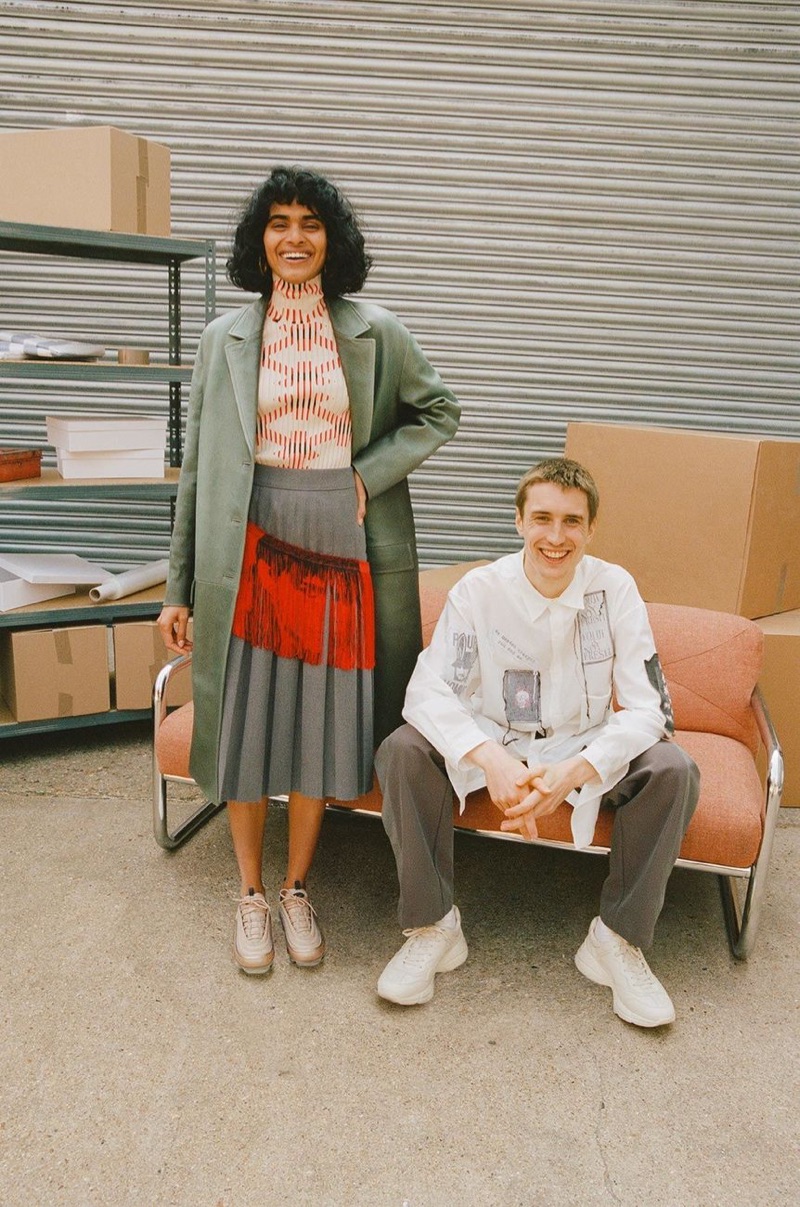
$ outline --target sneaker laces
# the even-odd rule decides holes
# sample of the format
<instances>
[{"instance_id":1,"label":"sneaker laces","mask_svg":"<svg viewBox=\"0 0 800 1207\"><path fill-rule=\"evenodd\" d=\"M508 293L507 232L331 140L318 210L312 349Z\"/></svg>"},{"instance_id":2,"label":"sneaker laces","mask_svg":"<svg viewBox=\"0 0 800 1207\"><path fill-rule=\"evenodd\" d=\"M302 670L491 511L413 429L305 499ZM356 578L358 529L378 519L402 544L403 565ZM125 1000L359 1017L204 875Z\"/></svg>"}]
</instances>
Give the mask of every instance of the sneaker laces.
<instances>
[{"instance_id":1,"label":"sneaker laces","mask_svg":"<svg viewBox=\"0 0 800 1207\"><path fill-rule=\"evenodd\" d=\"M641 950L621 939L618 944L619 953L625 965L626 971L631 982L636 988L657 988L659 983L649 966Z\"/></svg>"},{"instance_id":2,"label":"sneaker laces","mask_svg":"<svg viewBox=\"0 0 800 1207\"><path fill-rule=\"evenodd\" d=\"M291 889L281 889L279 895L280 902L289 917L292 928L299 934L304 933L310 936L314 929L315 911L304 889Z\"/></svg>"},{"instance_id":3,"label":"sneaker laces","mask_svg":"<svg viewBox=\"0 0 800 1207\"><path fill-rule=\"evenodd\" d=\"M263 904L252 896L246 896L239 901L239 908L244 932L247 939L258 939L262 937L266 930L269 907L264 900Z\"/></svg>"},{"instance_id":4,"label":"sneaker laces","mask_svg":"<svg viewBox=\"0 0 800 1207\"><path fill-rule=\"evenodd\" d=\"M433 944L443 937L448 936L445 928L437 926L426 926L428 927L411 928L403 930L403 935L409 940L401 950L401 964L412 969L420 969L425 967L430 957L430 949Z\"/></svg>"}]
</instances>

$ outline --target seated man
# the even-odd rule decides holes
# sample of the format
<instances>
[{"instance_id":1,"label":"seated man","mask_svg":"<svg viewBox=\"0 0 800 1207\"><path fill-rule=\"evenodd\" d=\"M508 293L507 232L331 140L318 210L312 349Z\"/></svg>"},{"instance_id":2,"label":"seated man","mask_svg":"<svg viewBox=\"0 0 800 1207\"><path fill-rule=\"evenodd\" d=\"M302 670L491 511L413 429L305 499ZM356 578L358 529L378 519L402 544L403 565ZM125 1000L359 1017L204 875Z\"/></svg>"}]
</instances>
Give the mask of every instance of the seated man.
<instances>
[{"instance_id":1,"label":"seated man","mask_svg":"<svg viewBox=\"0 0 800 1207\"><path fill-rule=\"evenodd\" d=\"M523 476L516 497L516 525L524 549L470 572L452 588L429 647L420 656L408 688L403 714L408 723L389 736L377 752L376 767L384 798L383 818L396 858L400 887L399 920L408 939L380 975L378 994L390 1001L409 1006L432 999L435 974L455 969L468 958L459 911L453 903L453 788L463 808L466 794L484 786L505 818L500 829L535 838L538 818L553 812L565 799L573 806L572 831L576 848L591 844L600 803L615 808L609 873L602 888L599 911L574 961L589 980L613 989L613 1010L628 1022L649 1028L674 1021L674 1005L639 950L650 945L670 873L698 799L699 773L690 758L669 739L674 730L670 702L643 602L631 576L622 568L584 554L595 529L598 490L589 472L576 462L561 458L542 462Z\"/></svg>"}]
</instances>

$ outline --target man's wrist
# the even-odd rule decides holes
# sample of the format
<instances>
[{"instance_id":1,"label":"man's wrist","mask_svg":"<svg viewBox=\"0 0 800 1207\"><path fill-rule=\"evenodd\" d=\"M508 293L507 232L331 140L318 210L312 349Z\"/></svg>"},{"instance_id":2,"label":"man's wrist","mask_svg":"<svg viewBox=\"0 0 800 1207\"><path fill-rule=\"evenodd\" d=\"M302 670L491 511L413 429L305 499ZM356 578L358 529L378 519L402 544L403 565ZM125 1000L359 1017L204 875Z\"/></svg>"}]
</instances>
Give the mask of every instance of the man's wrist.
<instances>
[{"instance_id":1,"label":"man's wrist","mask_svg":"<svg viewBox=\"0 0 800 1207\"><path fill-rule=\"evenodd\" d=\"M487 739L469 751L464 756L464 760L484 770L493 762L507 753L492 739Z\"/></svg>"},{"instance_id":2,"label":"man's wrist","mask_svg":"<svg viewBox=\"0 0 800 1207\"><path fill-rule=\"evenodd\" d=\"M580 789L588 783L592 781L600 782L601 778L596 768L582 755L577 755L574 760L575 766L574 774L575 776L575 788Z\"/></svg>"}]
</instances>

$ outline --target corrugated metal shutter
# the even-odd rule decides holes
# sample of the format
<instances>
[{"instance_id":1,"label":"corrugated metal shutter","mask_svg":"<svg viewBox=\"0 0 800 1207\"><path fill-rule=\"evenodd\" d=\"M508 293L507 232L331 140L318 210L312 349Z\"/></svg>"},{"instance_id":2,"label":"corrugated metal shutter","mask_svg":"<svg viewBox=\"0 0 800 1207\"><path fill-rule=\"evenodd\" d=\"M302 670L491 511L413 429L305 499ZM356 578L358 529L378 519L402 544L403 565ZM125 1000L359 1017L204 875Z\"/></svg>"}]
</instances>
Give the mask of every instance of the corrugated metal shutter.
<instances>
[{"instance_id":1,"label":"corrugated metal shutter","mask_svg":"<svg viewBox=\"0 0 800 1207\"><path fill-rule=\"evenodd\" d=\"M173 149L173 224L176 235L220 239L218 307L227 309L243 299L221 279L232 216L243 197L275 161L306 162L334 175L360 207L378 263L366 292L403 317L465 405L459 436L412 477L421 555L427 564L491 555L517 547L510 506L515 481L535 458L562 450L568 419L609 419L800 437L796 373L798 106L800 10L796 4L559 0L534 8L524 3L284 3L201 0L192 4L17 3L0 13L5 127L107 122L166 143ZM53 261L44 266L46 290L28 266L3 270L3 319L116 339L156 341L161 317L146 273L94 265L75 299L72 265ZM165 507L74 504L38 508L22 504L2 507L0 541L8 543L8 524L38 529L38 538L139 557L161 555L168 539ZM185 346L192 353L202 324L202 286L187 290ZM11 428L26 432L39 404L14 385Z\"/></svg>"}]
</instances>

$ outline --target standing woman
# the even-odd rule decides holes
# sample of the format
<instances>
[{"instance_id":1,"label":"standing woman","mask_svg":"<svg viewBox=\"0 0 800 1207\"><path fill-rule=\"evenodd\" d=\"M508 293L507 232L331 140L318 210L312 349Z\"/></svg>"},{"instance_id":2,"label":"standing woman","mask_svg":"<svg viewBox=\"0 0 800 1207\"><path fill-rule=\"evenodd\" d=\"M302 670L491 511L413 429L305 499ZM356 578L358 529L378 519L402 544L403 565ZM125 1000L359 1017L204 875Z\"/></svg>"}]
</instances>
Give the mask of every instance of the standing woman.
<instances>
[{"instance_id":1,"label":"standing woman","mask_svg":"<svg viewBox=\"0 0 800 1207\"><path fill-rule=\"evenodd\" d=\"M194 369L165 600L158 626L169 650L186 653L189 610L194 616L192 775L211 800L226 802L241 884L234 943L235 960L246 973L267 973L274 958L271 915L262 880L263 837L269 796L289 795L288 868L279 896L279 911L290 960L311 967L324 958L325 940L305 887L328 798L354 799L371 787L373 749L400 721L405 688L421 645L417 557L407 475L456 432L460 408L405 327L383 307L343 297L362 288L371 264L353 209L337 187L313 171L278 166L250 198L241 215L227 269L231 282L261 299L212 321L202 335Z\"/></svg>"}]
</instances>

